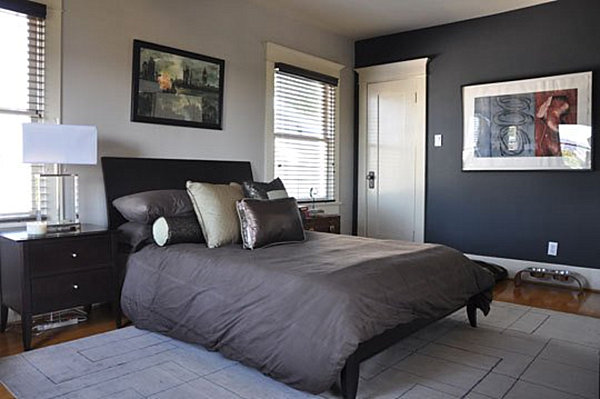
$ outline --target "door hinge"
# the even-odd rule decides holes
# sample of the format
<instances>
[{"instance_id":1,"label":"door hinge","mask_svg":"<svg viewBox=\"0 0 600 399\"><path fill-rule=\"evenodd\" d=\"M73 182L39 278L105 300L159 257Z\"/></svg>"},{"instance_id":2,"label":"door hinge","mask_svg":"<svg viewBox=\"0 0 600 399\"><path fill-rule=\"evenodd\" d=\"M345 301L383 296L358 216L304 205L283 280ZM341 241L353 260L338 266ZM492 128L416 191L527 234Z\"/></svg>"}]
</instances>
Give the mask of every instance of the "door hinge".
<instances>
[{"instance_id":1,"label":"door hinge","mask_svg":"<svg viewBox=\"0 0 600 399\"><path fill-rule=\"evenodd\" d=\"M418 93L416 91L414 94L414 102L417 103L418 101L418 95L417 97Z\"/></svg>"}]
</instances>

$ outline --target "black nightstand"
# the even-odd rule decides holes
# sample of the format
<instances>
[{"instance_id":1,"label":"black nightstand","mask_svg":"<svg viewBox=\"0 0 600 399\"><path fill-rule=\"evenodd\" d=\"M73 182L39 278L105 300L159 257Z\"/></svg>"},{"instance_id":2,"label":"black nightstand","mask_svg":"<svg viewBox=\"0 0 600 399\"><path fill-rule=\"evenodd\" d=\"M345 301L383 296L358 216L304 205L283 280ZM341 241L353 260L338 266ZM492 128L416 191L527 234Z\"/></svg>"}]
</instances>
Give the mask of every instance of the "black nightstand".
<instances>
[{"instance_id":1,"label":"black nightstand","mask_svg":"<svg viewBox=\"0 0 600 399\"><path fill-rule=\"evenodd\" d=\"M79 306L89 306L94 303L111 302L115 313L117 328L120 327L121 316L120 311L116 254L117 244L116 233L97 226L83 224L79 232L50 233L42 236L30 236L24 231L5 232L0 234L0 267L1 271L0 312L0 333L5 331L9 307L21 315L24 351L31 349L31 332L33 315L46 313Z\"/></svg>"},{"instance_id":2,"label":"black nightstand","mask_svg":"<svg viewBox=\"0 0 600 399\"><path fill-rule=\"evenodd\" d=\"M332 214L317 214L313 216L306 216L303 221L304 221L304 228L307 230L340 234L340 216Z\"/></svg>"}]
</instances>

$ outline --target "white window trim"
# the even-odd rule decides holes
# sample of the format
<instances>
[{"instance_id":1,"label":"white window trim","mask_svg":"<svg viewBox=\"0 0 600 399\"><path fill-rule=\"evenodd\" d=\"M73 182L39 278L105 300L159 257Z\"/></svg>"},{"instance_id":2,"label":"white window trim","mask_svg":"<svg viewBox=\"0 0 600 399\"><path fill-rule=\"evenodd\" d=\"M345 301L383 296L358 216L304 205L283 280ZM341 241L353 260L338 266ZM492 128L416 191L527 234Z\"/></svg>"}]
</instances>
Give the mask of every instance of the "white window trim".
<instances>
[{"instance_id":1,"label":"white window trim","mask_svg":"<svg viewBox=\"0 0 600 399\"><path fill-rule=\"evenodd\" d=\"M63 0L34 0L47 6L46 27L46 53L45 58L46 66L45 77L46 81L45 94L45 110L44 121L47 123L61 123L62 117L62 24Z\"/></svg>"},{"instance_id":2,"label":"white window trim","mask_svg":"<svg viewBox=\"0 0 600 399\"><path fill-rule=\"evenodd\" d=\"M45 61L46 67L45 71L44 106L44 123L61 123L62 117L62 26L63 0L33 0L39 3L46 5L47 12L45 26ZM23 226L26 222L22 221L17 222L11 221L0 221L0 228L3 229ZM27 215L14 215L15 219L23 216L23 220L28 219ZM10 219L14 219L8 215L3 215Z\"/></svg>"},{"instance_id":3,"label":"white window trim","mask_svg":"<svg viewBox=\"0 0 600 399\"><path fill-rule=\"evenodd\" d=\"M44 117L42 121L52 123L60 123L62 114L62 26L63 0L34 0L35 2L46 5L45 32L45 83L44 92L45 96L44 103Z\"/></svg>"},{"instance_id":4,"label":"white window trim","mask_svg":"<svg viewBox=\"0 0 600 399\"><path fill-rule=\"evenodd\" d=\"M341 70L345 68L344 65L312 55L295 50L270 42L266 42L266 83L265 128L265 162L264 177L267 182L273 179L274 163L274 73L275 63L281 62L334 77L338 79L338 88L336 92L335 131L334 135L335 143L335 172L334 176L335 192L335 201L331 202L315 203L330 206L341 205L340 198L340 112Z\"/></svg>"}]
</instances>

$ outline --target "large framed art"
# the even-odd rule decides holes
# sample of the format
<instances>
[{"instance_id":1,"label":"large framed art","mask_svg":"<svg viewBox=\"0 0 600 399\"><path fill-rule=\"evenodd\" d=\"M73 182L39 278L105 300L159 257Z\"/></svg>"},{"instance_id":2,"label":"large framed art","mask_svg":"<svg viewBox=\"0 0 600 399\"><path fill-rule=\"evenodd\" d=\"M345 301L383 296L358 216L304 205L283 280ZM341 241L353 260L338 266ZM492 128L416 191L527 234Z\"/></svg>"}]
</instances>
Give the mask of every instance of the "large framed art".
<instances>
[{"instance_id":1,"label":"large framed art","mask_svg":"<svg viewBox=\"0 0 600 399\"><path fill-rule=\"evenodd\" d=\"M591 170L592 164L592 72L586 72L556 76L498 83L467 86L463 87L463 171L504 170Z\"/></svg>"},{"instance_id":2,"label":"large framed art","mask_svg":"<svg viewBox=\"0 0 600 399\"><path fill-rule=\"evenodd\" d=\"M212 129L222 129L224 70L224 60L138 40L134 40L133 52L131 121L153 123Z\"/></svg>"}]
</instances>

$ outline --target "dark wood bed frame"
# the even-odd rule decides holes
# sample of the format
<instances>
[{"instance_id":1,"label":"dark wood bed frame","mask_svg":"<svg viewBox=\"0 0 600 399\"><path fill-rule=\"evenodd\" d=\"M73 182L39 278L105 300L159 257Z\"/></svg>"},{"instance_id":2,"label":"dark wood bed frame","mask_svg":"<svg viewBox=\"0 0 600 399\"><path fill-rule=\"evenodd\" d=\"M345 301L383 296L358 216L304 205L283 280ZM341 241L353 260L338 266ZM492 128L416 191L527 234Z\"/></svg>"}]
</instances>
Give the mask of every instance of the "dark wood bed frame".
<instances>
[{"instance_id":1,"label":"dark wood bed frame","mask_svg":"<svg viewBox=\"0 0 600 399\"><path fill-rule=\"evenodd\" d=\"M242 161L184 160L176 159L134 158L104 157L101 159L103 171L109 229L115 229L126 221L112 205L113 200L122 196L143 191L163 189L183 189L187 180L198 181L220 184L226 184L230 182L241 182L253 179L250 162ZM357 349L346 361L345 365L340 374L338 383L344 398L349 399L354 399L357 393L359 380L359 363L383 351L414 332L442 318L433 319L419 319L409 324L402 324L360 344ZM444 317L466 306L468 318L472 328L477 326L477 317L475 299L471 298L467 303L449 312Z\"/></svg>"}]
</instances>

